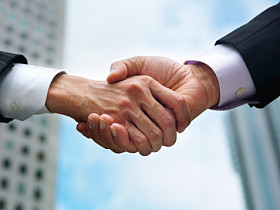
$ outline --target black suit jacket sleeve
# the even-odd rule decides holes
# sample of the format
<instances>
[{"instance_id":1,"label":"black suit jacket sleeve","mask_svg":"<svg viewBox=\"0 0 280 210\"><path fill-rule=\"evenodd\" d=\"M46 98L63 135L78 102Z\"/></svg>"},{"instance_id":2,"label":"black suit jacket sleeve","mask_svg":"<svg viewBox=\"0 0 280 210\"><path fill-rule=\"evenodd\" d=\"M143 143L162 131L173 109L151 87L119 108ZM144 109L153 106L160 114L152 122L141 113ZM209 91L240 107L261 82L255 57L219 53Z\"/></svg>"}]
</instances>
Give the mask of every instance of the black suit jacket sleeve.
<instances>
[{"instance_id":1,"label":"black suit jacket sleeve","mask_svg":"<svg viewBox=\"0 0 280 210\"><path fill-rule=\"evenodd\" d=\"M21 55L9 53L3 52L0 51L0 79L4 74L4 73L8 71L13 68L13 63L22 63L27 64L27 61L25 57ZM6 122L6 123L12 120L13 119L8 119L3 117L0 112L0 122Z\"/></svg>"},{"instance_id":2,"label":"black suit jacket sleeve","mask_svg":"<svg viewBox=\"0 0 280 210\"><path fill-rule=\"evenodd\" d=\"M280 2L278 4L268 9L243 26L232 32L216 42L216 44L227 44L233 46L242 56L248 68L257 92L257 99L262 103L257 105L252 105L261 108L262 108L280 95Z\"/></svg>"}]
</instances>

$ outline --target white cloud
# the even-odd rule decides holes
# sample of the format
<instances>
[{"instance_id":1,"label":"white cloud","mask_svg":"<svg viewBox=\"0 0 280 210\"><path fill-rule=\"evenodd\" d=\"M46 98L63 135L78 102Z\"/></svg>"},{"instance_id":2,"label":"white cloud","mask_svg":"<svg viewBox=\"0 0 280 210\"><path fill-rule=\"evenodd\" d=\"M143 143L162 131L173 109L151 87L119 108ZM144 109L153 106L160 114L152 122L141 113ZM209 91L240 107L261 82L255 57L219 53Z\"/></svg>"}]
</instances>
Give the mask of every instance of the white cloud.
<instances>
[{"instance_id":1,"label":"white cloud","mask_svg":"<svg viewBox=\"0 0 280 210\"><path fill-rule=\"evenodd\" d=\"M125 0L111 1L84 1L83 5L80 2L71 0L68 4L67 22L65 56L65 66L71 73L84 75L100 79L104 79L108 73L110 65L113 61L137 55L162 55L174 58L178 58L181 62L189 56L193 55L206 48L212 45L216 37L211 28L211 19L208 14L209 13L207 5L203 6L192 1L188 1L180 6L171 6L177 4L168 0L162 1L157 0L151 1L129 1ZM177 24L172 25L169 21L171 12L177 20Z\"/></svg>"}]
</instances>

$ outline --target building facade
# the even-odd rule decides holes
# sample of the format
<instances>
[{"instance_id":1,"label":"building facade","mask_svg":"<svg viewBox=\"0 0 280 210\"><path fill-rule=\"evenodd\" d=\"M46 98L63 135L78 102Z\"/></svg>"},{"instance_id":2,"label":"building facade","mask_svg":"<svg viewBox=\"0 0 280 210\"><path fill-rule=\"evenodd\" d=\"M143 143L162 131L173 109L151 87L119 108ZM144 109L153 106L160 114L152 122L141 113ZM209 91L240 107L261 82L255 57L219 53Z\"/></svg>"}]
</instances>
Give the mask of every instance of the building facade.
<instances>
[{"instance_id":1,"label":"building facade","mask_svg":"<svg viewBox=\"0 0 280 210\"><path fill-rule=\"evenodd\" d=\"M15 120L8 124L0 124L0 210L49 210L54 208L57 147L58 141L58 116L44 115L35 116L23 122ZM60 68L62 60L63 41L64 11L65 4L64 0L0 0L0 50L10 52L23 54L27 57L29 64Z\"/></svg>"},{"instance_id":2,"label":"building facade","mask_svg":"<svg viewBox=\"0 0 280 210\"><path fill-rule=\"evenodd\" d=\"M229 123L229 134L231 154L234 167L240 176L243 186L244 195L248 210L276 210L280 209L280 137L280 100L276 100L265 108L261 110L244 106L230 112Z\"/></svg>"}]
</instances>

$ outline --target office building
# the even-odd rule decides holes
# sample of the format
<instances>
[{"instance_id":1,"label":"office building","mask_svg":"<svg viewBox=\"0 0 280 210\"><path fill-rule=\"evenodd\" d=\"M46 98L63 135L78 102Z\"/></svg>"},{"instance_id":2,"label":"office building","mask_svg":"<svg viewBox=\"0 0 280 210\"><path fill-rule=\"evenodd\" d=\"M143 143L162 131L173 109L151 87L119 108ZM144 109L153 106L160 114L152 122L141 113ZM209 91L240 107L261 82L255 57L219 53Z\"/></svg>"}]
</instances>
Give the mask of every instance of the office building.
<instances>
[{"instance_id":1,"label":"office building","mask_svg":"<svg viewBox=\"0 0 280 210\"><path fill-rule=\"evenodd\" d=\"M240 176L243 186L244 195L248 210L276 210L280 209L280 128L280 101L276 100L265 108L261 110L247 106L243 106L230 112L228 131L230 139L230 146L232 157L234 167Z\"/></svg>"},{"instance_id":2,"label":"office building","mask_svg":"<svg viewBox=\"0 0 280 210\"><path fill-rule=\"evenodd\" d=\"M57 147L58 141L58 120L57 116L47 115L41 115L30 118L23 122L15 120L8 124L0 124L0 210L49 210L54 208ZM62 60L63 34L65 0L0 0L0 50L9 52L20 53L27 57L29 64L60 68Z\"/></svg>"}]
</instances>

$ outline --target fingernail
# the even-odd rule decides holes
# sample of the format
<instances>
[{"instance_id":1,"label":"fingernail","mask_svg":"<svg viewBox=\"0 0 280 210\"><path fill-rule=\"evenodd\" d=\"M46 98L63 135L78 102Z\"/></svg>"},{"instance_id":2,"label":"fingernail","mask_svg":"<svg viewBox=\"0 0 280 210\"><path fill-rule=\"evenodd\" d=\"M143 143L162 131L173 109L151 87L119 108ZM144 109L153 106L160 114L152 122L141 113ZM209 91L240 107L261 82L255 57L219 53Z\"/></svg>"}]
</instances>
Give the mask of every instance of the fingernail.
<instances>
[{"instance_id":1,"label":"fingernail","mask_svg":"<svg viewBox=\"0 0 280 210\"><path fill-rule=\"evenodd\" d=\"M106 124L104 119L100 118L100 129L105 129L106 128Z\"/></svg>"},{"instance_id":2,"label":"fingernail","mask_svg":"<svg viewBox=\"0 0 280 210\"><path fill-rule=\"evenodd\" d=\"M91 118L89 118L89 127L90 129L94 129L95 127L95 121Z\"/></svg>"},{"instance_id":3,"label":"fingernail","mask_svg":"<svg viewBox=\"0 0 280 210\"><path fill-rule=\"evenodd\" d=\"M110 127L111 132L114 137L118 136L117 135L116 129L114 127Z\"/></svg>"}]
</instances>

